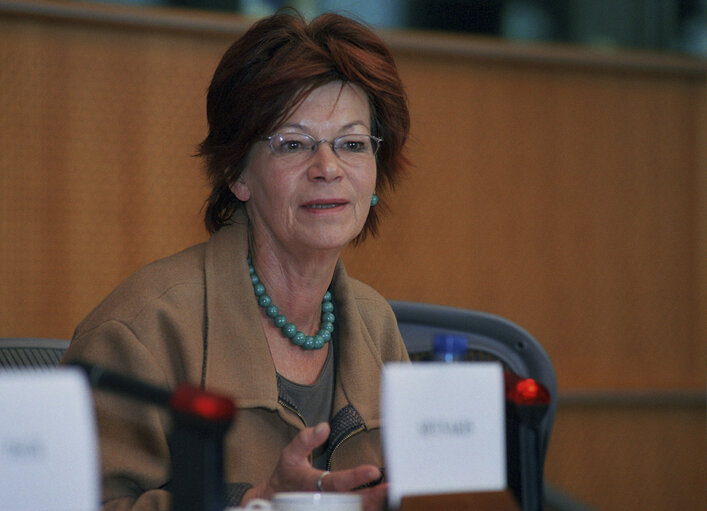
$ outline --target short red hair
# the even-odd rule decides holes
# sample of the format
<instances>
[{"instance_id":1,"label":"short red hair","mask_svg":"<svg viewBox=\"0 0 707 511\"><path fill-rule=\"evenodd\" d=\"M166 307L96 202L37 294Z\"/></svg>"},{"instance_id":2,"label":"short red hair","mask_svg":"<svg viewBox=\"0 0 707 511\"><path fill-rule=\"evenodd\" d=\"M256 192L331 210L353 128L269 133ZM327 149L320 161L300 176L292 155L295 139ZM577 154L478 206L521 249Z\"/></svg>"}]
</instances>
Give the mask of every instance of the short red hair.
<instances>
[{"instance_id":1,"label":"short red hair","mask_svg":"<svg viewBox=\"0 0 707 511\"><path fill-rule=\"evenodd\" d=\"M213 189L206 203L205 224L210 233L226 225L234 211L244 205L233 194L229 187L243 171L251 147L278 127L312 90L333 81L356 84L367 94L371 112L371 133L384 139L377 154L377 194L381 197L398 182L408 163L402 151L408 135L410 122L406 95L389 49L374 32L360 23L341 15L329 13L321 15L308 24L295 10L282 10L257 22L225 52L214 74L207 96L207 118L210 131L199 147L199 155L205 158L206 172ZM377 232L381 205L372 209L358 241Z\"/></svg>"}]
</instances>

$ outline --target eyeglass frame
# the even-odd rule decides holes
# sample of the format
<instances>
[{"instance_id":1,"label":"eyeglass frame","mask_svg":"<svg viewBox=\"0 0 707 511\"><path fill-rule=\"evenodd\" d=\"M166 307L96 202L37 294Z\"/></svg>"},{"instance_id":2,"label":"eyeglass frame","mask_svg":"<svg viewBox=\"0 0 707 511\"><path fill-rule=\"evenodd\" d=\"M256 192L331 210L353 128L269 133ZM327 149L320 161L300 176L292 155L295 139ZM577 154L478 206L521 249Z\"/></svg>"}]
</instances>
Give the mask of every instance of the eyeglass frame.
<instances>
[{"instance_id":1,"label":"eyeglass frame","mask_svg":"<svg viewBox=\"0 0 707 511\"><path fill-rule=\"evenodd\" d=\"M264 141L268 141L268 145L275 156L279 158L288 156L284 154L278 154L276 148L272 146L273 140L277 137L281 137L286 134L302 136L311 139L314 143L311 151L304 161L308 161L313 156L317 153L320 144L325 142L331 147L332 151L340 160L344 161L337 151L335 144L337 141L345 137L356 136L366 137L375 142L375 146L371 152L371 156L375 158L377 153L380 148L380 144L383 142L383 138L374 136L375 135L353 133L342 135L331 140L325 139L321 139L317 141L314 137L308 134L299 132L286 132L282 133L278 132L262 139Z\"/></svg>"}]
</instances>

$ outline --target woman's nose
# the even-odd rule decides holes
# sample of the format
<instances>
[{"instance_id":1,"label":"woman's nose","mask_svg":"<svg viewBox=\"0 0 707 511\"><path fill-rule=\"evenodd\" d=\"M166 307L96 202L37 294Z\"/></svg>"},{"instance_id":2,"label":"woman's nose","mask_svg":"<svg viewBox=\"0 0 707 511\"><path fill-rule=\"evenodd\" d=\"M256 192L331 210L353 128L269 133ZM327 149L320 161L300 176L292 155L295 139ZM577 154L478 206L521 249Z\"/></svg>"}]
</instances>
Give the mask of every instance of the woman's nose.
<instances>
[{"instance_id":1,"label":"woman's nose","mask_svg":"<svg viewBox=\"0 0 707 511\"><path fill-rule=\"evenodd\" d=\"M308 173L310 179L317 180L331 181L341 176L342 174L341 162L329 143L322 141L319 145L316 151L308 162L309 166Z\"/></svg>"}]
</instances>

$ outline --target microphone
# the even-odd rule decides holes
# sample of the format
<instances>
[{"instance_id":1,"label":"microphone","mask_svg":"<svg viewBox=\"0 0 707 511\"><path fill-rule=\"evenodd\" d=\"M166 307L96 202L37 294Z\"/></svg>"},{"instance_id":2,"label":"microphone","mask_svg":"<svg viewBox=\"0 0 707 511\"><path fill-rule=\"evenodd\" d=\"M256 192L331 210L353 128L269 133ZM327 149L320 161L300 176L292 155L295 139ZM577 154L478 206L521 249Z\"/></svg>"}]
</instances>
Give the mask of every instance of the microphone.
<instances>
[{"instance_id":1,"label":"microphone","mask_svg":"<svg viewBox=\"0 0 707 511\"><path fill-rule=\"evenodd\" d=\"M92 387L114 392L148 403L168 408L175 412L211 423L230 423L236 412L236 408L232 400L227 397L211 392L190 384L181 384L173 391L143 381L84 361L76 361L69 364L84 370Z\"/></svg>"},{"instance_id":2,"label":"microphone","mask_svg":"<svg viewBox=\"0 0 707 511\"><path fill-rule=\"evenodd\" d=\"M96 365L81 361L71 362L71 365L79 368L84 371L92 387L112 391L145 402L165 407L167 407L172 393L168 389L153 385L126 375Z\"/></svg>"},{"instance_id":3,"label":"microphone","mask_svg":"<svg viewBox=\"0 0 707 511\"><path fill-rule=\"evenodd\" d=\"M114 392L170 410L172 422L168 440L170 452L171 480L167 486L173 496L171 511L223 511L226 504L223 460L225 436L236 414L236 406L231 399L190 384L181 384L173 391L82 361L75 361L70 364L84 370L92 387Z\"/></svg>"}]
</instances>

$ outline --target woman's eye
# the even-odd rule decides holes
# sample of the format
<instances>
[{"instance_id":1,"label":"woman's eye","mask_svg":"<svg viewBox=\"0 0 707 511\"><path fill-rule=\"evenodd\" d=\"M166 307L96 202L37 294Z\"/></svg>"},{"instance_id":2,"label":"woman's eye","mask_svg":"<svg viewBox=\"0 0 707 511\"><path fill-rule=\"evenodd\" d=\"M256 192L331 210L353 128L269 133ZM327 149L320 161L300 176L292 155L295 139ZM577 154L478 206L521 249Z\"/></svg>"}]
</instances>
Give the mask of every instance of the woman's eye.
<instances>
[{"instance_id":1,"label":"woman's eye","mask_svg":"<svg viewBox=\"0 0 707 511\"><path fill-rule=\"evenodd\" d=\"M282 144L281 148L284 150L289 151L294 151L298 150L302 146L301 142L295 141L286 141L286 142Z\"/></svg>"},{"instance_id":2,"label":"woman's eye","mask_svg":"<svg viewBox=\"0 0 707 511\"><path fill-rule=\"evenodd\" d=\"M293 153L306 151L308 149L308 145L305 139L297 137L281 137L279 145L277 147L277 151L280 153Z\"/></svg>"},{"instance_id":3,"label":"woman's eye","mask_svg":"<svg viewBox=\"0 0 707 511\"><path fill-rule=\"evenodd\" d=\"M349 152L353 152L357 153L360 152L364 152L368 150L368 143L367 139L346 139L342 141L341 147L344 151Z\"/></svg>"}]
</instances>

